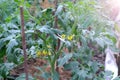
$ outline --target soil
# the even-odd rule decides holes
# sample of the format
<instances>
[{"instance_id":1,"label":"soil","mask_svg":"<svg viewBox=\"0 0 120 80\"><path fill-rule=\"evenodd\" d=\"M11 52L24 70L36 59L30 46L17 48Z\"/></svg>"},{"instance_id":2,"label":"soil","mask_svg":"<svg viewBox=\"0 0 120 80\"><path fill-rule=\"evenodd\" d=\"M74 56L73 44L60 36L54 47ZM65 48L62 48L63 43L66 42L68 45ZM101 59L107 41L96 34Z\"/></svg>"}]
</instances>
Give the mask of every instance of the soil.
<instances>
[{"instance_id":1,"label":"soil","mask_svg":"<svg viewBox=\"0 0 120 80\"><path fill-rule=\"evenodd\" d=\"M37 58L35 59L29 59L27 62L28 66L28 70L29 74L30 74L34 77L38 79L36 80L45 80L45 79L38 75L41 74L40 70L39 70L35 67L44 67L44 65L47 65L47 61ZM61 67L57 67L56 69L57 71L60 75L60 80L70 80L71 76L71 72L70 71L66 71ZM12 70L10 72L10 76L14 76L15 78L19 76L20 74L24 73L24 67L22 63L21 65L20 65L16 67ZM49 65L44 69L46 72L50 72L51 68ZM38 73L37 74L37 75L34 74ZM49 80L51 80L50 78Z\"/></svg>"},{"instance_id":2,"label":"soil","mask_svg":"<svg viewBox=\"0 0 120 80\"><path fill-rule=\"evenodd\" d=\"M51 69L49 65L48 65L46 60L42 60L42 59L37 58L35 59L30 59L27 61L28 67L28 72L34 77L38 79L36 80L46 80L40 76L39 75L41 74L40 70L39 70L35 67L42 67L46 65L48 66L44 69L46 72L50 72ZM60 80L70 80L70 79L72 75L73 74L69 71L64 70L62 67L57 67L56 69L57 71L60 75ZM21 74L24 73L24 67L22 63L21 65L20 65L16 67L12 70L10 72L10 76L12 76L16 78L17 77ZM94 55L93 59L94 61L98 61L100 63L104 64L105 59L105 55L103 54L98 54ZM100 71L104 71L101 69L98 71L98 75ZM51 80L50 78L49 80ZM35 75L36 74L38 75Z\"/></svg>"}]
</instances>

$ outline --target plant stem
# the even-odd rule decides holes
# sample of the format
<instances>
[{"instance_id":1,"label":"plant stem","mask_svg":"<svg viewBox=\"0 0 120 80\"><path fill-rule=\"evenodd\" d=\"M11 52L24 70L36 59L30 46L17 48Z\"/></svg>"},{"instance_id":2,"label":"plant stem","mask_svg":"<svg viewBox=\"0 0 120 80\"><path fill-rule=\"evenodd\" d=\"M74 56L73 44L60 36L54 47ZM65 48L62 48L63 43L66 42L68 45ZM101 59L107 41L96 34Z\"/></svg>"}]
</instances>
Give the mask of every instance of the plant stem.
<instances>
[{"instance_id":1,"label":"plant stem","mask_svg":"<svg viewBox=\"0 0 120 80\"><path fill-rule=\"evenodd\" d=\"M21 30L22 40L22 46L24 54L24 68L26 76L26 80L28 80L28 75L27 64L27 60L26 47L25 35L24 22L23 7L20 7L20 12L21 22L22 32Z\"/></svg>"},{"instance_id":2,"label":"plant stem","mask_svg":"<svg viewBox=\"0 0 120 80\"><path fill-rule=\"evenodd\" d=\"M56 0L54 1L55 7L54 16L55 15L54 22L55 20L54 24L54 28L59 29L58 24L58 17L55 13L56 13L58 5L58 0ZM59 48L60 46L60 40L58 38L58 43L56 48L56 52Z\"/></svg>"},{"instance_id":3,"label":"plant stem","mask_svg":"<svg viewBox=\"0 0 120 80\"><path fill-rule=\"evenodd\" d=\"M50 61L51 69L53 75L55 71L55 65L56 67L55 63L60 54L62 49L63 49L64 45L65 44L63 44L58 51L54 56L53 60Z\"/></svg>"}]
</instances>

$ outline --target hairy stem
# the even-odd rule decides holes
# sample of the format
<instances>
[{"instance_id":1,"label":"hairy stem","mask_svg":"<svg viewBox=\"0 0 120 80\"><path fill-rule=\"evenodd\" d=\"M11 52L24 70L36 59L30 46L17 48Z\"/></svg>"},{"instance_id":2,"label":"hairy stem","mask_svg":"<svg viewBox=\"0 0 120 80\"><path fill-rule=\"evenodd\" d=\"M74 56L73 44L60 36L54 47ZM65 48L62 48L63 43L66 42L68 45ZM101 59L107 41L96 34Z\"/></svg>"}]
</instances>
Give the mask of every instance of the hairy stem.
<instances>
[{"instance_id":1,"label":"hairy stem","mask_svg":"<svg viewBox=\"0 0 120 80\"><path fill-rule=\"evenodd\" d=\"M24 22L23 7L20 7L20 12L21 22L22 32L21 30L22 40L22 46L24 54L24 68L26 76L26 80L28 80L28 75L27 64L27 60L26 47L25 35Z\"/></svg>"}]
</instances>

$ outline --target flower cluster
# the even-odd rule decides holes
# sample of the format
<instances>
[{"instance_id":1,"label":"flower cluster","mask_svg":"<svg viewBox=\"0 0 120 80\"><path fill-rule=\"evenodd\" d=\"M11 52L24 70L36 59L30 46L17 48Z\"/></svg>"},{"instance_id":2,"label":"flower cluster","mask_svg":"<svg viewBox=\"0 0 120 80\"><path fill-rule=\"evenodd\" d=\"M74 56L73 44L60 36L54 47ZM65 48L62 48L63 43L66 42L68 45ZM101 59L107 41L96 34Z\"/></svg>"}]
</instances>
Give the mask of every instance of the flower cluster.
<instances>
[{"instance_id":1,"label":"flower cluster","mask_svg":"<svg viewBox=\"0 0 120 80\"><path fill-rule=\"evenodd\" d=\"M71 35L67 36L64 34L62 34L61 37L62 39L66 39L70 41L73 40L73 39L75 35Z\"/></svg>"},{"instance_id":2,"label":"flower cluster","mask_svg":"<svg viewBox=\"0 0 120 80\"><path fill-rule=\"evenodd\" d=\"M36 54L38 57L41 56L46 56L51 55L51 52L46 50L42 50L41 52L40 50L36 52Z\"/></svg>"}]
</instances>

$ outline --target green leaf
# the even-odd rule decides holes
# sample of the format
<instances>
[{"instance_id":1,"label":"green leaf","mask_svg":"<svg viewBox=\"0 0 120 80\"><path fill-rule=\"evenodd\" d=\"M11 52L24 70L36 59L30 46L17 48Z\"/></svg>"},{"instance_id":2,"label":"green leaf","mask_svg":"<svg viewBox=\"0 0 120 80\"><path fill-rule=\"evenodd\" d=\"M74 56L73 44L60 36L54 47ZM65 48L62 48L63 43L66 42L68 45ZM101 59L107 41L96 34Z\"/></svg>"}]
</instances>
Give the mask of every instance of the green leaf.
<instances>
[{"instance_id":1,"label":"green leaf","mask_svg":"<svg viewBox=\"0 0 120 80\"><path fill-rule=\"evenodd\" d=\"M97 38L99 37L95 38L95 40L99 46L101 46L103 49L105 45L103 38Z\"/></svg>"},{"instance_id":2,"label":"green leaf","mask_svg":"<svg viewBox=\"0 0 120 80\"><path fill-rule=\"evenodd\" d=\"M22 74L18 77L14 80L26 80L26 75L24 73ZM36 80L30 75L28 75L28 80Z\"/></svg>"},{"instance_id":3,"label":"green leaf","mask_svg":"<svg viewBox=\"0 0 120 80\"><path fill-rule=\"evenodd\" d=\"M0 51L1 49L4 45L4 39L2 39L4 38L0 39Z\"/></svg>"},{"instance_id":4,"label":"green leaf","mask_svg":"<svg viewBox=\"0 0 120 80\"><path fill-rule=\"evenodd\" d=\"M43 25L45 26L41 26L43 27L39 29L41 33L42 31L42 33L51 34L49 35L53 38L51 39L55 39L56 41L57 37L55 33L54 33L48 25Z\"/></svg>"},{"instance_id":5,"label":"green leaf","mask_svg":"<svg viewBox=\"0 0 120 80\"><path fill-rule=\"evenodd\" d=\"M87 18L82 25L82 27L86 28L93 22L91 17L87 17Z\"/></svg>"},{"instance_id":6,"label":"green leaf","mask_svg":"<svg viewBox=\"0 0 120 80\"><path fill-rule=\"evenodd\" d=\"M58 22L61 26L61 28L62 26L65 31L66 31L68 26L67 25L64 21L61 16L58 16Z\"/></svg>"},{"instance_id":7,"label":"green leaf","mask_svg":"<svg viewBox=\"0 0 120 80\"><path fill-rule=\"evenodd\" d=\"M0 71L0 75L5 78L6 78L9 73L7 68L3 65L1 65Z\"/></svg>"},{"instance_id":8,"label":"green leaf","mask_svg":"<svg viewBox=\"0 0 120 80\"><path fill-rule=\"evenodd\" d=\"M85 78L81 76L79 76L78 80L85 80Z\"/></svg>"},{"instance_id":9,"label":"green leaf","mask_svg":"<svg viewBox=\"0 0 120 80\"><path fill-rule=\"evenodd\" d=\"M86 78L88 72L85 70L81 70L77 71L77 73L79 76L80 77L84 79L85 78Z\"/></svg>"},{"instance_id":10,"label":"green leaf","mask_svg":"<svg viewBox=\"0 0 120 80\"><path fill-rule=\"evenodd\" d=\"M96 73L98 71L99 67L98 66L98 62L94 62L96 61L92 62L92 66L91 66L94 73Z\"/></svg>"},{"instance_id":11,"label":"green leaf","mask_svg":"<svg viewBox=\"0 0 120 80\"><path fill-rule=\"evenodd\" d=\"M18 45L18 43L15 39L11 39L7 45L6 47L7 47L6 53L10 54L13 48L14 47Z\"/></svg>"},{"instance_id":12,"label":"green leaf","mask_svg":"<svg viewBox=\"0 0 120 80\"><path fill-rule=\"evenodd\" d=\"M25 33L30 34L30 33L34 33L34 30L28 30L26 31L25 32Z\"/></svg>"},{"instance_id":13,"label":"green leaf","mask_svg":"<svg viewBox=\"0 0 120 80\"><path fill-rule=\"evenodd\" d=\"M20 30L9 30L8 32L12 34L16 34L19 33L20 35Z\"/></svg>"},{"instance_id":14,"label":"green leaf","mask_svg":"<svg viewBox=\"0 0 120 80\"><path fill-rule=\"evenodd\" d=\"M3 58L6 54L6 50L3 46L3 48L1 48L0 53L0 59L3 59ZM1 62L3 60L0 61Z\"/></svg>"},{"instance_id":15,"label":"green leaf","mask_svg":"<svg viewBox=\"0 0 120 80\"><path fill-rule=\"evenodd\" d=\"M0 80L3 80L3 78L0 74Z\"/></svg>"},{"instance_id":16,"label":"green leaf","mask_svg":"<svg viewBox=\"0 0 120 80\"><path fill-rule=\"evenodd\" d=\"M73 75L71 79L72 80L78 80L78 75Z\"/></svg>"},{"instance_id":17,"label":"green leaf","mask_svg":"<svg viewBox=\"0 0 120 80\"><path fill-rule=\"evenodd\" d=\"M65 54L65 56L59 59L58 60L58 66L62 66L70 60L73 55L74 54Z\"/></svg>"},{"instance_id":18,"label":"green leaf","mask_svg":"<svg viewBox=\"0 0 120 80\"><path fill-rule=\"evenodd\" d=\"M56 34L62 34L63 31L62 31L58 29L51 28L51 32L52 31Z\"/></svg>"},{"instance_id":19,"label":"green leaf","mask_svg":"<svg viewBox=\"0 0 120 80\"><path fill-rule=\"evenodd\" d=\"M59 5L56 11L55 15L59 15L62 11L63 9L63 5Z\"/></svg>"},{"instance_id":20,"label":"green leaf","mask_svg":"<svg viewBox=\"0 0 120 80\"><path fill-rule=\"evenodd\" d=\"M77 69L79 67L80 63L76 61L71 61L73 62L69 62L69 63L64 65L64 68L68 70L71 70L69 69L73 70Z\"/></svg>"},{"instance_id":21,"label":"green leaf","mask_svg":"<svg viewBox=\"0 0 120 80\"><path fill-rule=\"evenodd\" d=\"M18 64L18 60L16 59L18 59L15 53L13 53L5 55L7 56L7 60L10 62L12 62L16 64Z\"/></svg>"},{"instance_id":22,"label":"green leaf","mask_svg":"<svg viewBox=\"0 0 120 80\"><path fill-rule=\"evenodd\" d=\"M8 27L11 29L18 29L18 26L13 23L8 23L7 26Z\"/></svg>"},{"instance_id":23,"label":"green leaf","mask_svg":"<svg viewBox=\"0 0 120 80\"><path fill-rule=\"evenodd\" d=\"M12 35L10 35L4 38L4 42L12 40L15 36L13 33Z\"/></svg>"},{"instance_id":24,"label":"green leaf","mask_svg":"<svg viewBox=\"0 0 120 80\"><path fill-rule=\"evenodd\" d=\"M50 33L49 32L50 27L47 25L42 26L39 30L40 30L40 32Z\"/></svg>"},{"instance_id":25,"label":"green leaf","mask_svg":"<svg viewBox=\"0 0 120 80\"><path fill-rule=\"evenodd\" d=\"M59 76L58 72L55 71L52 78L54 79L52 80L59 80Z\"/></svg>"},{"instance_id":26,"label":"green leaf","mask_svg":"<svg viewBox=\"0 0 120 80\"><path fill-rule=\"evenodd\" d=\"M70 41L65 41L65 44L69 51L70 50L71 50L72 45Z\"/></svg>"},{"instance_id":27,"label":"green leaf","mask_svg":"<svg viewBox=\"0 0 120 80\"><path fill-rule=\"evenodd\" d=\"M51 77L50 73L46 72L43 72L40 76L47 80L47 79Z\"/></svg>"},{"instance_id":28,"label":"green leaf","mask_svg":"<svg viewBox=\"0 0 120 80\"><path fill-rule=\"evenodd\" d=\"M9 72L13 67L14 66L13 63L3 63L5 64L0 64L0 68L1 66L0 71L0 75L4 78L6 78L8 76Z\"/></svg>"},{"instance_id":29,"label":"green leaf","mask_svg":"<svg viewBox=\"0 0 120 80\"><path fill-rule=\"evenodd\" d=\"M87 39L82 35L80 35L80 39L83 45L83 46L87 46Z\"/></svg>"}]
</instances>

